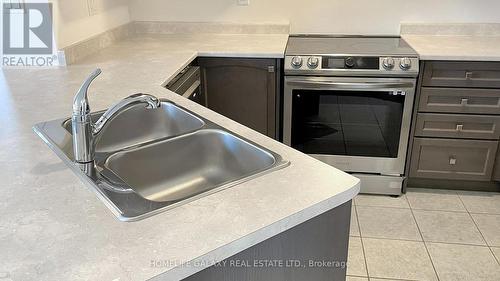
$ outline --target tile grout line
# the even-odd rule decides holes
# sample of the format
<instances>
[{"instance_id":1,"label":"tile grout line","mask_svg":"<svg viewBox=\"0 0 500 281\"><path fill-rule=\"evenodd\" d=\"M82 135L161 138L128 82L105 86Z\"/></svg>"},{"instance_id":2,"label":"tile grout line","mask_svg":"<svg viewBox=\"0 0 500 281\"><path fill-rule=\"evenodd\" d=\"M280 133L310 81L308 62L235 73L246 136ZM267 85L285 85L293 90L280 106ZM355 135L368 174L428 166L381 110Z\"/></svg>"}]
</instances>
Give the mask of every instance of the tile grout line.
<instances>
[{"instance_id":1,"label":"tile grout line","mask_svg":"<svg viewBox=\"0 0 500 281\"><path fill-rule=\"evenodd\" d=\"M486 248L490 248L490 246L486 245L467 244L459 243L444 242L432 241L431 241L412 240L393 238L389 238L371 237L364 237L366 238L376 240L389 240L393 241L412 242L423 242L435 244L454 245L468 246L472 246ZM358 238L360 237L351 236L351 237Z\"/></svg>"},{"instance_id":2,"label":"tile grout line","mask_svg":"<svg viewBox=\"0 0 500 281\"><path fill-rule=\"evenodd\" d=\"M497 261L497 262L500 266L500 257L497 257L494 253L492 247L489 247L491 252L492 252L494 257Z\"/></svg>"},{"instance_id":3,"label":"tile grout line","mask_svg":"<svg viewBox=\"0 0 500 281\"><path fill-rule=\"evenodd\" d=\"M500 213L488 213L482 212L484 213L476 212L469 212L470 214L483 215L499 216L500 216Z\"/></svg>"},{"instance_id":4,"label":"tile grout line","mask_svg":"<svg viewBox=\"0 0 500 281\"><path fill-rule=\"evenodd\" d=\"M355 206L362 207L371 207L391 209L400 209L407 210L411 208L395 207L384 206L370 205L357 205Z\"/></svg>"},{"instance_id":5,"label":"tile grout line","mask_svg":"<svg viewBox=\"0 0 500 281\"><path fill-rule=\"evenodd\" d=\"M347 281L348 277L353 277L366 279L369 277L357 275L346 275L346 279Z\"/></svg>"},{"instance_id":6,"label":"tile grout line","mask_svg":"<svg viewBox=\"0 0 500 281\"><path fill-rule=\"evenodd\" d=\"M410 207L410 211L414 220L419 233L422 239L423 244L430 261L436 276L437 280L440 281L440 278L437 271L433 261L432 256L431 256L426 243L424 239L421 231L415 216L412 208L409 202L407 202Z\"/></svg>"},{"instance_id":7,"label":"tile grout line","mask_svg":"<svg viewBox=\"0 0 500 281\"><path fill-rule=\"evenodd\" d=\"M490 247L486 245L482 245L466 244L461 244L455 243L443 242L427 241L423 241L430 244L436 244L451 245L468 246L479 247L484 248L488 248Z\"/></svg>"},{"instance_id":8,"label":"tile grout line","mask_svg":"<svg viewBox=\"0 0 500 281\"><path fill-rule=\"evenodd\" d=\"M450 210L434 209L424 209L412 208L412 210L417 211L435 212L444 212L453 213L464 214L468 212L466 211L460 211Z\"/></svg>"},{"instance_id":9,"label":"tile grout line","mask_svg":"<svg viewBox=\"0 0 500 281\"><path fill-rule=\"evenodd\" d=\"M360 205L356 203L354 205L361 207L371 207L378 208L397 209L411 209L419 211L441 211L445 212L462 213L467 213L467 210L464 205L464 211L450 210L429 209L421 208L413 208L410 203L406 195L405 197L406 201L408 205L408 207L407 208L403 207L382 206L378 205L369 205L371 204L365 205ZM448 194L457 195L458 198L459 197L458 193L450 193Z\"/></svg>"},{"instance_id":10,"label":"tile grout line","mask_svg":"<svg viewBox=\"0 0 500 281\"><path fill-rule=\"evenodd\" d=\"M368 281L370 281L370 275L368 271L366 256L363 240L361 232L361 228L359 220L359 215L357 210L357 206L355 204L354 209L356 213L356 218L358 229L359 236L361 244L361 246L363 254L364 266L365 268Z\"/></svg>"},{"instance_id":11,"label":"tile grout line","mask_svg":"<svg viewBox=\"0 0 500 281\"><path fill-rule=\"evenodd\" d=\"M437 211L444 212L457 213L461 213L463 214L468 212L466 211L447 210L431 209L426 209L412 208L392 207L384 206L366 205L356 205L359 207L381 208L384 209L394 209L407 210L412 209L418 211ZM479 214L481 214L480 212Z\"/></svg>"},{"instance_id":12,"label":"tile grout line","mask_svg":"<svg viewBox=\"0 0 500 281\"><path fill-rule=\"evenodd\" d=\"M473 246L482 247L491 247L486 244L481 245L477 244L462 243L452 242L433 241L417 240L406 239L396 238L376 237L372 236L365 236L365 238L383 240L392 240L397 241L416 242L422 242L435 243L453 245ZM353 236L351 237L355 237L357 236Z\"/></svg>"},{"instance_id":13,"label":"tile grout line","mask_svg":"<svg viewBox=\"0 0 500 281\"><path fill-rule=\"evenodd\" d=\"M383 277L385 278L376 277L375 279L385 280L389 280L393 281L391 280L400 281L418 281L420 280L414 279L407 279L391 278L387 278Z\"/></svg>"},{"instance_id":14,"label":"tile grout line","mask_svg":"<svg viewBox=\"0 0 500 281\"><path fill-rule=\"evenodd\" d=\"M468 212L466 211L462 211L446 210L430 209L413 209L412 207L412 210L419 211L436 212L444 212L455 213L464 214Z\"/></svg>"},{"instance_id":15,"label":"tile grout line","mask_svg":"<svg viewBox=\"0 0 500 281\"><path fill-rule=\"evenodd\" d=\"M488 248L490 252L493 256L495 260L496 260L498 265L500 265L500 261L496 256L491 247L485 238L482 232L474 219L472 215L467 208L462 200L462 199L459 194L459 196L458 196L460 201L464 206L465 207L468 214L471 219L479 232L481 236Z\"/></svg>"}]
</instances>

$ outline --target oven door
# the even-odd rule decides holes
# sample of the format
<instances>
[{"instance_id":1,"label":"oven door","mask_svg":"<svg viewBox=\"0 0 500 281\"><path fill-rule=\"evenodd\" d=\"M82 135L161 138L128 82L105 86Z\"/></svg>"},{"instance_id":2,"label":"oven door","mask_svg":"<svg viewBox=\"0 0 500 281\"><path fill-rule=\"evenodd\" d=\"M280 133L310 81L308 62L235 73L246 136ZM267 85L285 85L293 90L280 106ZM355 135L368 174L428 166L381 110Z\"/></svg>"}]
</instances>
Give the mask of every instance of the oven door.
<instances>
[{"instance_id":1,"label":"oven door","mask_svg":"<svg viewBox=\"0 0 500 281\"><path fill-rule=\"evenodd\" d=\"M374 173L378 174L399 176L404 174L404 168L407 150L416 79L410 78L357 78L285 76L283 135L284 143L342 170L349 172Z\"/></svg>"}]
</instances>

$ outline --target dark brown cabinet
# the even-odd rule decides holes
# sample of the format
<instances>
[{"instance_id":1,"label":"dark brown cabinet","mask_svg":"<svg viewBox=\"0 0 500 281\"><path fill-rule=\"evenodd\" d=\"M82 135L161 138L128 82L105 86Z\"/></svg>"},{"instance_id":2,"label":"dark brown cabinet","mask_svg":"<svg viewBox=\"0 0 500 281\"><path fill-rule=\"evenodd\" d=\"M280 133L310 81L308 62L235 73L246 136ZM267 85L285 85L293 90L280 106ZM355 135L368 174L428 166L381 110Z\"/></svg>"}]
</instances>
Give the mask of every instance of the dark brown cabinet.
<instances>
[{"instance_id":1,"label":"dark brown cabinet","mask_svg":"<svg viewBox=\"0 0 500 281\"><path fill-rule=\"evenodd\" d=\"M495 168L493 176L493 180L499 182L500 182L500 146L497 150L497 152Z\"/></svg>"},{"instance_id":2,"label":"dark brown cabinet","mask_svg":"<svg viewBox=\"0 0 500 281\"><path fill-rule=\"evenodd\" d=\"M201 69L202 88L207 100L207 107L231 119L273 138L277 137L277 115L277 97L279 82L279 60L275 59L247 58L199 58L198 62Z\"/></svg>"},{"instance_id":3,"label":"dark brown cabinet","mask_svg":"<svg viewBox=\"0 0 500 281\"><path fill-rule=\"evenodd\" d=\"M422 65L423 72L420 77L413 117L411 138L407 170L409 177L409 182L426 185L440 179L440 187L479 188L478 182L484 183L484 189L494 190L499 188L494 182L500 180L500 154L498 150L500 134L500 62L461 62L439 61L424 61ZM411 186L419 186L411 184L407 182Z\"/></svg>"}]
</instances>

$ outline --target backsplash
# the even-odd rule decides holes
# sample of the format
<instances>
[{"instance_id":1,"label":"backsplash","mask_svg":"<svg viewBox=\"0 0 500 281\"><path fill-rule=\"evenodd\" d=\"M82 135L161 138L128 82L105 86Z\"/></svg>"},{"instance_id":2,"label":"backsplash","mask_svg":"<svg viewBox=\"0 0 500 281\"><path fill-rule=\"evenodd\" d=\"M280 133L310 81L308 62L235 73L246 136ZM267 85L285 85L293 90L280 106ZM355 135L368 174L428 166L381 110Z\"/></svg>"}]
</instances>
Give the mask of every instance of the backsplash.
<instances>
[{"instance_id":1,"label":"backsplash","mask_svg":"<svg viewBox=\"0 0 500 281\"><path fill-rule=\"evenodd\" d=\"M439 23L401 23L401 34L406 35L427 35L450 36L500 36L500 23L445 23L447 24Z\"/></svg>"},{"instance_id":2,"label":"backsplash","mask_svg":"<svg viewBox=\"0 0 500 281\"><path fill-rule=\"evenodd\" d=\"M288 34L290 30L290 26L287 24L251 24L235 23L213 22L168 22L146 21L138 21L134 23L136 33L159 33L164 34L187 33L201 33L208 34L212 33L221 34Z\"/></svg>"},{"instance_id":3,"label":"backsplash","mask_svg":"<svg viewBox=\"0 0 500 281\"><path fill-rule=\"evenodd\" d=\"M74 63L79 60L96 52L111 45L115 42L128 37L133 33L133 23L128 23L95 36L80 42L71 45L62 49L64 53L66 64L69 65Z\"/></svg>"}]
</instances>

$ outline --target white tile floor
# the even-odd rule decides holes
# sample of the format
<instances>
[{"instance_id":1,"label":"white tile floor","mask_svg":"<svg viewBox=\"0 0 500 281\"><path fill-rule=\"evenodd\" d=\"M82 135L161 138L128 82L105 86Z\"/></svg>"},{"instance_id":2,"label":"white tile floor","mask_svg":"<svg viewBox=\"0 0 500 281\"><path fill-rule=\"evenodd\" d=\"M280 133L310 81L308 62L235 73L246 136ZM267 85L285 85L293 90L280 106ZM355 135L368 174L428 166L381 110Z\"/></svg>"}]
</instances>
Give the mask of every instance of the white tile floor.
<instances>
[{"instance_id":1,"label":"white tile floor","mask_svg":"<svg viewBox=\"0 0 500 281\"><path fill-rule=\"evenodd\" d=\"M360 195L355 198L352 211L347 281L387 281L396 280L425 281L429 280L450 281L500 281L500 193L474 192L417 189L410 189L407 194L397 198L386 196Z\"/></svg>"}]
</instances>

